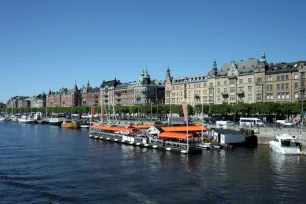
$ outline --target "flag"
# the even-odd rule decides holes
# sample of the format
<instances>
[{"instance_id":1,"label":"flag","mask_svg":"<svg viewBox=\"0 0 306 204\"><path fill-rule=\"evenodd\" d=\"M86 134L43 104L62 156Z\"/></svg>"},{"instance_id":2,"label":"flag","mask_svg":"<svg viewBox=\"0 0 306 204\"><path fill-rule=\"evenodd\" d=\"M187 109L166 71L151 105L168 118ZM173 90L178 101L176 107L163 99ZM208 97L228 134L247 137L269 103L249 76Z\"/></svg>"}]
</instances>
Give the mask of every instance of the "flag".
<instances>
[{"instance_id":1,"label":"flag","mask_svg":"<svg viewBox=\"0 0 306 204\"><path fill-rule=\"evenodd\" d=\"M91 112L92 118L95 114L95 107L93 105L91 108Z\"/></svg>"},{"instance_id":2,"label":"flag","mask_svg":"<svg viewBox=\"0 0 306 204\"><path fill-rule=\"evenodd\" d=\"M184 115L184 121L187 122L188 120L188 115L187 104L182 104L182 107Z\"/></svg>"}]
</instances>

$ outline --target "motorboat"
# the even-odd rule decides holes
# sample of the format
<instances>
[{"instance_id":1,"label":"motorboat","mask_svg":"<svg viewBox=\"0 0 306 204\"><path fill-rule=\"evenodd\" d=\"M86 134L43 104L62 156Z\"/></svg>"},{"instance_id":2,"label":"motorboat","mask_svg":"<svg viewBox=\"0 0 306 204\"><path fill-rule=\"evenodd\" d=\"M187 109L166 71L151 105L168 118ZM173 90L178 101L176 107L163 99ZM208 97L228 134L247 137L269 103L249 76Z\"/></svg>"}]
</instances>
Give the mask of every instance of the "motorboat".
<instances>
[{"instance_id":1,"label":"motorboat","mask_svg":"<svg viewBox=\"0 0 306 204\"><path fill-rule=\"evenodd\" d=\"M61 125L62 128L67 128L76 129L77 127L78 126L76 121L69 120L65 120Z\"/></svg>"},{"instance_id":2,"label":"motorboat","mask_svg":"<svg viewBox=\"0 0 306 204\"><path fill-rule=\"evenodd\" d=\"M3 116L5 117L0 117L0 122L3 121L3 122L8 121L11 119L7 116Z\"/></svg>"},{"instance_id":3,"label":"motorboat","mask_svg":"<svg viewBox=\"0 0 306 204\"><path fill-rule=\"evenodd\" d=\"M53 125L61 125L63 122L64 121L66 120L65 115L57 114L56 115L52 115L48 120L48 124Z\"/></svg>"},{"instance_id":4,"label":"motorboat","mask_svg":"<svg viewBox=\"0 0 306 204\"><path fill-rule=\"evenodd\" d=\"M12 115L10 119L12 120L10 121L17 122L18 122L19 118L18 116L14 115Z\"/></svg>"},{"instance_id":5,"label":"motorboat","mask_svg":"<svg viewBox=\"0 0 306 204\"><path fill-rule=\"evenodd\" d=\"M36 124L36 120L29 117L25 115L23 115L19 120L18 118L18 122L28 124Z\"/></svg>"},{"instance_id":6,"label":"motorboat","mask_svg":"<svg viewBox=\"0 0 306 204\"><path fill-rule=\"evenodd\" d=\"M275 139L269 142L271 149L276 152L282 154L300 155L301 153L301 145L300 143L296 141L296 137L288 134L284 134L280 135L277 135Z\"/></svg>"}]
</instances>

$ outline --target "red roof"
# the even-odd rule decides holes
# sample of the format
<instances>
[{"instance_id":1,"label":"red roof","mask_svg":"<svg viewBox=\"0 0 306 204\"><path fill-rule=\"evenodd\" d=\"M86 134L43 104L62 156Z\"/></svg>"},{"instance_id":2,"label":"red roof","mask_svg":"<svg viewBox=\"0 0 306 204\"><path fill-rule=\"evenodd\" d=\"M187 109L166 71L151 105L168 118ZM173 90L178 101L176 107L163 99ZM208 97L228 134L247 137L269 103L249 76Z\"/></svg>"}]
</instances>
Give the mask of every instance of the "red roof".
<instances>
[{"instance_id":1,"label":"red roof","mask_svg":"<svg viewBox=\"0 0 306 204\"><path fill-rule=\"evenodd\" d=\"M162 129L166 132L187 132L187 126L177 126L173 127L162 127ZM202 127L202 126L197 125L195 126L188 126L188 131L191 132L201 132L203 129L203 131L207 131L208 129L206 127Z\"/></svg>"},{"instance_id":2,"label":"red roof","mask_svg":"<svg viewBox=\"0 0 306 204\"><path fill-rule=\"evenodd\" d=\"M127 132L131 130L131 129L119 127L102 126L92 126L93 129L98 129L102 130L111 131L117 132L118 131Z\"/></svg>"},{"instance_id":3,"label":"red roof","mask_svg":"<svg viewBox=\"0 0 306 204\"><path fill-rule=\"evenodd\" d=\"M165 138L170 138L181 139L185 139L187 138L187 134L183 133L167 132L163 132L157 135L160 137ZM191 137L192 135L193 134L188 134L188 137Z\"/></svg>"}]
</instances>

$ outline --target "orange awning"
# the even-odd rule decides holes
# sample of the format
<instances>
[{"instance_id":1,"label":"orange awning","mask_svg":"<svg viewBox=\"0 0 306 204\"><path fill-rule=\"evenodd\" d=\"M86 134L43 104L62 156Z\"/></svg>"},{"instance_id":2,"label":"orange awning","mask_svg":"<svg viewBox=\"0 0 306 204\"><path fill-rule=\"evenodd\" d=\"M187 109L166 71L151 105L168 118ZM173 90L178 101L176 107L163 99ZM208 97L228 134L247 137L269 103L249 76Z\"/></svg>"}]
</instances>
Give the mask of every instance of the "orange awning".
<instances>
[{"instance_id":1,"label":"orange awning","mask_svg":"<svg viewBox=\"0 0 306 204\"><path fill-rule=\"evenodd\" d=\"M135 128L140 129L148 129L152 127L153 126L160 127L161 126L165 126L162 124L147 124L145 125L134 125Z\"/></svg>"},{"instance_id":2,"label":"orange awning","mask_svg":"<svg viewBox=\"0 0 306 204\"><path fill-rule=\"evenodd\" d=\"M119 127L102 126L92 126L93 129L97 129L109 131L114 131L114 132L118 131L127 132L131 130L131 129Z\"/></svg>"},{"instance_id":3,"label":"orange awning","mask_svg":"<svg viewBox=\"0 0 306 204\"><path fill-rule=\"evenodd\" d=\"M187 126L178 126L174 127L162 127L162 129L166 132L187 132ZM208 129L204 127L200 126L188 126L188 131L191 132L201 132L203 129L203 131L207 131Z\"/></svg>"},{"instance_id":4,"label":"orange awning","mask_svg":"<svg viewBox=\"0 0 306 204\"><path fill-rule=\"evenodd\" d=\"M187 134L182 133L168 132L163 132L157 135L160 137L165 138L183 139L186 139L187 138ZM188 134L188 137L191 137L192 135L193 134Z\"/></svg>"}]
</instances>

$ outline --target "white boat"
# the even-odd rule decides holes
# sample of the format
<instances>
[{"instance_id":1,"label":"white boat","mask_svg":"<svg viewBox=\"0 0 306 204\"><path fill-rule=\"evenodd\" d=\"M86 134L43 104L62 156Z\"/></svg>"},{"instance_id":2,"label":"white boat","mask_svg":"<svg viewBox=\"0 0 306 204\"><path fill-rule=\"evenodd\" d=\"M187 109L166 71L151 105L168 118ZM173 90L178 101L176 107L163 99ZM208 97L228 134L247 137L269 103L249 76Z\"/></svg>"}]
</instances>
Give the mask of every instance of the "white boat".
<instances>
[{"instance_id":1,"label":"white boat","mask_svg":"<svg viewBox=\"0 0 306 204\"><path fill-rule=\"evenodd\" d=\"M23 115L19 120L18 118L18 122L28 124L35 124L36 122L37 121L25 115Z\"/></svg>"},{"instance_id":2,"label":"white boat","mask_svg":"<svg viewBox=\"0 0 306 204\"><path fill-rule=\"evenodd\" d=\"M10 119L10 120L14 122L18 122L18 118L19 120L18 116L14 115L12 115Z\"/></svg>"},{"instance_id":3,"label":"white boat","mask_svg":"<svg viewBox=\"0 0 306 204\"><path fill-rule=\"evenodd\" d=\"M3 116L5 117L0 117L0 121L6 122L4 121L9 121L11 119L7 116Z\"/></svg>"},{"instance_id":4,"label":"white boat","mask_svg":"<svg viewBox=\"0 0 306 204\"><path fill-rule=\"evenodd\" d=\"M301 155L301 147L300 143L296 142L296 137L288 134L281 134L283 135L276 136L276 138L272 141L269 142L270 146L272 150L281 154Z\"/></svg>"},{"instance_id":5,"label":"white boat","mask_svg":"<svg viewBox=\"0 0 306 204\"><path fill-rule=\"evenodd\" d=\"M65 115L63 114L54 114L49 118L48 123L51 125L61 125L66 119Z\"/></svg>"}]
</instances>

